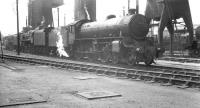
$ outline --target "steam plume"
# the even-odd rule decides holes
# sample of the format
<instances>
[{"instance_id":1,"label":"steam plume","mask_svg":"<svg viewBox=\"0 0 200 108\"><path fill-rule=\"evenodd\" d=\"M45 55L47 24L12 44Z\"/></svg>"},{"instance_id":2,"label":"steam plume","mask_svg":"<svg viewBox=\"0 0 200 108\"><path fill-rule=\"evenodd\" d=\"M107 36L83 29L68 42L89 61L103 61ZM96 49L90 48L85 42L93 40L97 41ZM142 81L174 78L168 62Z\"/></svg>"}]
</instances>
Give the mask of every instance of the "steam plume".
<instances>
[{"instance_id":1,"label":"steam plume","mask_svg":"<svg viewBox=\"0 0 200 108\"><path fill-rule=\"evenodd\" d=\"M57 32L58 39L56 43L57 47L57 53L58 51L60 58L62 56L69 57L69 56L64 49L63 45L64 47L63 42L62 36L59 30Z\"/></svg>"}]
</instances>

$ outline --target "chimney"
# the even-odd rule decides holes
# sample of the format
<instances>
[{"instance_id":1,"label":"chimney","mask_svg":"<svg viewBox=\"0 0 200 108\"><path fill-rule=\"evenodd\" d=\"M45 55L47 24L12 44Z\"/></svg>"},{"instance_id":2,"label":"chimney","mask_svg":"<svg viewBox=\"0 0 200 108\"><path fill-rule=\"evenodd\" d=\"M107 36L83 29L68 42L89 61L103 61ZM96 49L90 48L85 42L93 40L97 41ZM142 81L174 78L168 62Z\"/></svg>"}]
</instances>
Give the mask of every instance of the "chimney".
<instances>
[{"instance_id":1,"label":"chimney","mask_svg":"<svg viewBox=\"0 0 200 108\"><path fill-rule=\"evenodd\" d=\"M136 0L136 14L139 14L139 0Z\"/></svg>"}]
</instances>

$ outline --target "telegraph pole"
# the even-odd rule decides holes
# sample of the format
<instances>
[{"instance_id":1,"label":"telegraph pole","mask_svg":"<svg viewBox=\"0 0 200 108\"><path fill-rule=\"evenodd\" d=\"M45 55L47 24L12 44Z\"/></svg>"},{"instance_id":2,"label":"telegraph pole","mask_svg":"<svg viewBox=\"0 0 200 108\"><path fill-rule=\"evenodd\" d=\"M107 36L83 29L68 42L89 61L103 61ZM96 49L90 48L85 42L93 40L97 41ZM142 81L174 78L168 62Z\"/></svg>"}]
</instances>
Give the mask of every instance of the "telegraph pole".
<instances>
[{"instance_id":1,"label":"telegraph pole","mask_svg":"<svg viewBox=\"0 0 200 108\"><path fill-rule=\"evenodd\" d=\"M2 40L3 42L1 31L0 32L0 41L1 49L1 53L2 57L1 55L2 61L3 62L4 62L3 51L3 45Z\"/></svg>"},{"instance_id":2,"label":"telegraph pole","mask_svg":"<svg viewBox=\"0 0 200 108\"><path fill-rule=\"evenodd\" d=\"M17 48L17 55L20 55L20 42L19 29L19 19L18 6L18 0L16 0L16 5L17 19L17 45L18 43Z\"/></svg>"},{"instance_id":3,"label":"telegraph pole","mask_svg":"<svg viewBox=\"0 0 200 108\"><path fill-rule=\"evenodd\" d=\"M66 24L66 14L64 14L64 27Z\"/></svg>"},{"instance_id":4,"label":"telegraph pole","mask_svg":"<svg viewBox=\"0 0 200 108\"><path fill-rule=\"evenodd\" d=\"M28 19L26 15L26 27L28 27Z\"/></svg>"},{"instance_id":5,"label":"telegraph pole","mask_svg":"<svg viewBox=\"0 0 200 108\"><path fill-rule=\"evenodd\" d=\"M58 18L58 28L59 26L59 8L57 8Z\"/></svg>"}]
</instances>

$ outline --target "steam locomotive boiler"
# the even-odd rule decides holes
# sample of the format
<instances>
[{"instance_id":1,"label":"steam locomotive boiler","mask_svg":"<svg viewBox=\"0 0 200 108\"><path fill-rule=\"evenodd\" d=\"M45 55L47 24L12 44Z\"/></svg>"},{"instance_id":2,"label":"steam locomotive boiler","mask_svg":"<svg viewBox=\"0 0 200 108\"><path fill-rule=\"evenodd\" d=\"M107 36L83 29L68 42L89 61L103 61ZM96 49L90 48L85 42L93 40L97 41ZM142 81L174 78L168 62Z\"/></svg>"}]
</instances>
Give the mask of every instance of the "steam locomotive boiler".
<instances>
[{"instance_id":1,"label":"steam locomotive boiler","mask_svg":"<svg viewBox=\"0 0 200 108\"><path fill-rule=\"evenodd\" d=\"M115 64L120 62L127 63L131 65L141 62L145 62L146 65L150 65L154 60L156 56L157 49L154 45L152 41L148 40L146 36L149 30L149 27L144 16L139 14L135 14L135 15L126 16L121 18L115 18L109 19L105 21L99 22L88 22L85 20L81 20L76 22L69 25L68 26L68 36L71 37L75 37L72 43L72 49L73 49L71 54L76 58L83 58L93 60L99 60L105 62L111 62L115 63Z\"/></svg>"}]
</instances>

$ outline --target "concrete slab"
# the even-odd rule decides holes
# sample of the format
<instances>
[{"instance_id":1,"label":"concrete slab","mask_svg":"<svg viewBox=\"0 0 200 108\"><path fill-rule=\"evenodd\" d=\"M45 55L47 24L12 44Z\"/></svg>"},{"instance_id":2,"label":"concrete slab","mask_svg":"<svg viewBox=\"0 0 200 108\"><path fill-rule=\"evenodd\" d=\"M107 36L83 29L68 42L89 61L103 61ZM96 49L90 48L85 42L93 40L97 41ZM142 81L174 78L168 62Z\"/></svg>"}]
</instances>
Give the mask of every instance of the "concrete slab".
<instances>
[{"instance_id":1,"label":"concrete slab","mask_svg":"<svg viewBox=\"0 0 200 108\"><path fill-rule=\"evenodd\" d=\"M4 93L6 94L0 94L0 107L12 106L21 105L30 104L39 103L46 102L48 101L44 99L44 98L37 94L31 93L13 93L15 94L8 93Z\"/></svg>"},{"instance_id":2,"label":"concrete slab","mask_svg":"<svg viewBox=\"0 0 200 108\"><path fill-rule=\"evenodd\" d=\"M21 69L11 65L4 63L0 63L0 67L1 66L10 70L19 72L24 70L25 69Z\"/></svg>"},{"instance_id":3,"label":"concrete slab","mask_svg":"<svg viewBox=\"0 0 200 108\"><path fill-rule=\"evenodd\" d=\"M76 76L78 77L73 77L74 79L85 80L92 79L96 79L98 77L90 76Z\"/></svg>"},{"instance_id":4,"label":"concrete slab","mask_svg":"<svg viewBox=\"0 0 200 108\"><path fill-rule=\"evenodd\" d=\"M78 92L77 95L85 98L89 100L96 99L104 98L119 97L123 95L116 93L108 91L90 91L88 92Z\"/></svg>"}]
</instances>

